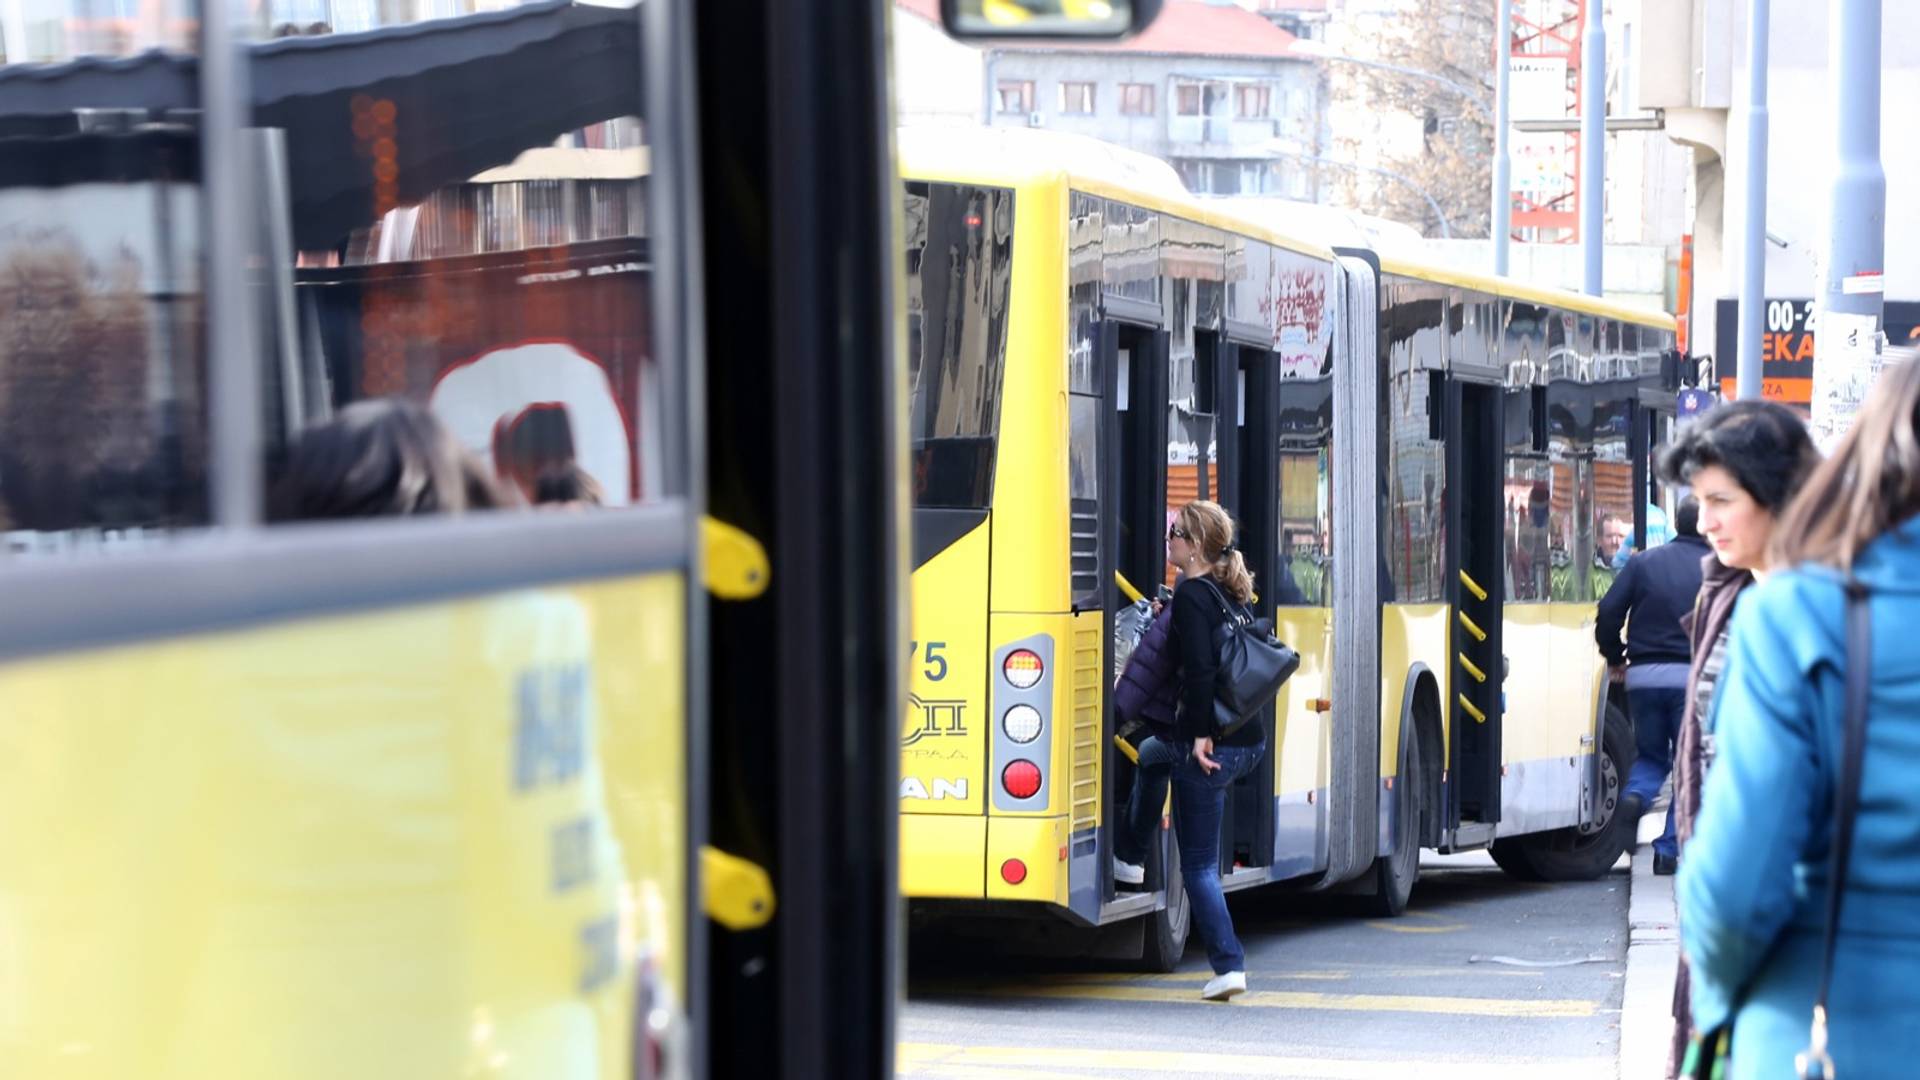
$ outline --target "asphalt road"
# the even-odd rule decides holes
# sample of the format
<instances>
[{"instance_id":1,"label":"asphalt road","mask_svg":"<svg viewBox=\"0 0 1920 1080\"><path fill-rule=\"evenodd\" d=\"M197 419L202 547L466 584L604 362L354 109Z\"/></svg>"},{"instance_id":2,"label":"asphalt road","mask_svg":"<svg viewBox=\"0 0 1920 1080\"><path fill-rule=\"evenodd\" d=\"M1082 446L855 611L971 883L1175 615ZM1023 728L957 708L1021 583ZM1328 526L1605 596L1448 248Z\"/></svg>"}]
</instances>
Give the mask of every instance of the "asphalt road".
<instances>
[{"instance_id":1,"label":"asphalt road","mask_svg":"<svg viewBox=\"0 0 1920 1080\"><path fill-rule=\"evenodd\" d=\"M1180 1077L1413 1077L1419 1080L1615 1078L1626 946L1627 864L1597 882L1553 885L1525 884L1508 879L1486 856L1428 857L1406 917L1375 921L1353 915L1335 898L1310 900L1241 894L1233 899L1236 924L1249 956L1249 993L1225 1004L1202 1002L1198 990L1211 973L1196 936L1177 973L1147 976L1087 962L1006 960L967 950L916 948L910 958L908 997L898 1027L898 1076L918 1080Z\"/></svg>"}]
</instances>

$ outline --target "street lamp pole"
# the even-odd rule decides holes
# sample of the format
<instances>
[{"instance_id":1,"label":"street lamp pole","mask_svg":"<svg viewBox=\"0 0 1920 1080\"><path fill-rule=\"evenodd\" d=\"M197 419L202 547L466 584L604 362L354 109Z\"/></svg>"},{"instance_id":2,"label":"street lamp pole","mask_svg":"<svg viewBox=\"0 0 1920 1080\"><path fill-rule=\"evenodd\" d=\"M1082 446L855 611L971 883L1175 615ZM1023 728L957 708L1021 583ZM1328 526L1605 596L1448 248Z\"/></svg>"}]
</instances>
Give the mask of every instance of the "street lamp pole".
<instances>
[{"instance_id":1,"label":"street lamp pole","mask_svg":"<svg viewBox=\"0 0 1920 1080\"><path fill-rule=\"evenodd\" d=\"M1583 42L1581 107L1582 113L1581 171L1579 189L1581 209L1581 240L1584 258L1583 292L1599 297L1603 292L1605 168L1605 86L1606 40L1602 5L1596 0L1586 0Z\"/></svg>"},{"instance_id":2,"label":"street lamp pole","mask_svg":"<svg viewBox=\"0 0 1920 1080\"><path fill-rule=\"evenodd\" d=\"M1830 13L1829 72L1832 81L1837 152L1830 196L1827 250L1822 266L1820 325L1816 333L1811 418L1816 440L1826 444L1849 429L1874 372L1884 306L1884 261L1886 218L1886 177L1880 156L1880 121L1882 4L1879 0L1834 0Z\"/></svg>"},{"instance_id":3,"label":"street lamp pole","mask_svg":"<svg viewBox=\"0 0 1920 1080\"><path fill-rule=\"evenodd\" d=\"M1494 274L1502 277L1508 273L1512 210L1511 165L1509 144L1510 122L1510 80L1512 33L1512 0L1499 0L1496 28L1497 57L1491 236Z\"/></svg>"},{"instance_id":4,"label":"street lamp pole","mask_svg":"<svg viewBox=\"0 0 1920 1080\"><path fill-rule=\"evenodd\" d=\"M1736 396L1740 399L1760 399L1762 395L1766 247L1765 230L1767 201L1769 137L1768 85L1770 0L1749 0L1748 37L1748 75L1745 126L1746 155L1741 277L1736 348Z\"/></svg>"}]
</instances>

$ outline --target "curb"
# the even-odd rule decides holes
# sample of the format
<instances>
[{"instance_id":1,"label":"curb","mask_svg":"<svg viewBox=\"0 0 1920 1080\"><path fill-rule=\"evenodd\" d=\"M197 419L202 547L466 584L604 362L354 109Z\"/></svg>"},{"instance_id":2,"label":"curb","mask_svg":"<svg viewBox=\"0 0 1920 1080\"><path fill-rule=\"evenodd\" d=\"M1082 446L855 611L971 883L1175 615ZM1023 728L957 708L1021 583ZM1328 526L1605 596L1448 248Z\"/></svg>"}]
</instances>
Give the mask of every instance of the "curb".
<instances>
[{"instance_id":1,"label":"curb","mask_svg":"<svg viewBox=\"0 0 1920 1080\"><path fill-rule=\"evenodd\" d=\"M1624 1080L1664 1080L1674 1024L1671 1010L1679 950L1672 878L1652 875L1652 845L1644 843L1632 859L1629 890L1628 946L1620 1025L1619 1076ZM1663 820L1649 814L1647 824Z\"/></svg>"}]
</instances>

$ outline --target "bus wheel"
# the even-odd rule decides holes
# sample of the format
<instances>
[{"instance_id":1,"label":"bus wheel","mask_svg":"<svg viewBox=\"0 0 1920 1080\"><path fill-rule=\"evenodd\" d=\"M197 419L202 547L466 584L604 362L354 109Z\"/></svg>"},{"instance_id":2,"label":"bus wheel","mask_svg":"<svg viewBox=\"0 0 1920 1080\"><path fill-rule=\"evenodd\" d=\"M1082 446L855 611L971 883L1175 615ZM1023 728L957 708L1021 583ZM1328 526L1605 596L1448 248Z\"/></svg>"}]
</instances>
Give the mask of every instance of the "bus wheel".
<instances>
[{"instance_id":1,"label":"bus wheel","mask_svg":"<svg viewBox=\"0 0 1920 1080\"><path fill-rule=\"evenodd\" d=\"M1366 914L1378 918L1397 917L1405 911L1419 872L1420 813L1424 803L1420 741L1416 733L1408 739L1405 764L1393 787L1395 813L1398 824L1398 834L1392 853L1375 859L1370 872L1373 881L1372 892L1363 903Z\"/></svg>"},{"instance_id":2,"label":"bus wheel","mask_svg":"<svg viewBox=\"0 0 1920 1080\"><path fill-rule=\"evenodd\" d=\"M1559 881L1593 880L1608 872L1625 849L1630 838L1627 830L1637 826L1616 814L1635 752L1631 729L1625 715L1609 703L1604 724L1600 768L1599 814L1593 823L1510 839L1509 853L1517 852L1532 871L1532 878L1515 872L1503 857L1500 843L1495 843L1495 860L1512 875L1526 880Z\"/></svg>"},{"instance_id":3,"label":"bus wheel","mask_svg":"<svg viewBox=\"0 0 1920 1080\"><path fill-rule=\"evenodd\" d=\"M1144 930L1140 969L1155 973L1169 973L1175 970L1183 957L1191 923L1190 901L1185 891L1180 869L1177 847L1168 843L1163 876L1166 892L1166 907L1148 915Z\"/></svg>"}]
</instances>

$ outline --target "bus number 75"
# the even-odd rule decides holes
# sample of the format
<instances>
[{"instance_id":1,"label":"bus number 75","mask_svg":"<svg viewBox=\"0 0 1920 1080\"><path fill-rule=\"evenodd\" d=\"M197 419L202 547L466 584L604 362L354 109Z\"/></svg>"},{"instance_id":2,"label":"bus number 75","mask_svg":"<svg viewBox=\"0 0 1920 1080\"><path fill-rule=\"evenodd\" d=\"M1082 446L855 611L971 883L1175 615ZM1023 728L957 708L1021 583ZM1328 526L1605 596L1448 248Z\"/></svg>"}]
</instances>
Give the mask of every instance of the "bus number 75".
<instances>
[{"instance_id":1,"label":"bus number 75","mask_svg":"<svg viewBox=\"0 0 1920 1080\"><path fill-rule=\"evenodd\" d=\"M923 674L928 681L935 682L943 680L948 674L948 662L943 653L947 646L946 642L925 642ZM909 660L911 664L920 654L920 642L909 641Z\"/></svg>"}]
</instances>

